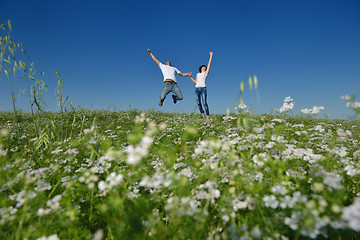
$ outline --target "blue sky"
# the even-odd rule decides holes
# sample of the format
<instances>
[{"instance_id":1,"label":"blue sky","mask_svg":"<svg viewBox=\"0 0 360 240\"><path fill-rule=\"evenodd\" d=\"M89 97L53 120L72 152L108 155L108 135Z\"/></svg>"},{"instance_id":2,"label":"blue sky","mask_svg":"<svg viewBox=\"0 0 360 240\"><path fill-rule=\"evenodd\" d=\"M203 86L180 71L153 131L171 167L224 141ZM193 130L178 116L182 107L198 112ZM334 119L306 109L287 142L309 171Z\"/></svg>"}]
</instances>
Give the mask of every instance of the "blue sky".
<instances>
[{"instance_id":1,"label":"blue sky","mask_svg":"<svg viewBox=\"0 0 360 240\"><path fill-rule=\"evenodd\" d=\"M169 112L198 112L195 100L194 85L188 77L177 76L179 86L185 99L174 106L169 95L161 109L158 104L163 78L160 70L145 49L149 48L162 63L168 60L182 72L197 72L199 66L208 62L209 50L214 52L212 67L207 82L210 113L225 113L227 107L234 111L233 101L238 101L241 81L247 82L249 76L258 75L260 103L258 102L254 91L244 90L244 102L256 113L272 112L276 108L280 108L285 97L290 96L295 100L294 114L298 114L300 109L321 106L326 107L319 115L330 114L331 118L347 118L354 113L345 107L345 101L340 99L343 94L356 95L360 101L360 0L302 0L192 1L34 1L0 0L0 22L4 23L10 18L13 29L13 39L22 43L39 70L44 71L48 90L46 100L50 111L57 111L54 90L57 82L54 71L60 73L65 82L64 92L80 106L93 109L123 109L136 108L144 110L151 109ZM11 110L11 99L7 79L0 75L0 110ZM29 85L24 79L15 79L15 88L20 89ZM24 96L17 100L18 107L26 109L28 99Z\"/></svg>"}]
</instances>

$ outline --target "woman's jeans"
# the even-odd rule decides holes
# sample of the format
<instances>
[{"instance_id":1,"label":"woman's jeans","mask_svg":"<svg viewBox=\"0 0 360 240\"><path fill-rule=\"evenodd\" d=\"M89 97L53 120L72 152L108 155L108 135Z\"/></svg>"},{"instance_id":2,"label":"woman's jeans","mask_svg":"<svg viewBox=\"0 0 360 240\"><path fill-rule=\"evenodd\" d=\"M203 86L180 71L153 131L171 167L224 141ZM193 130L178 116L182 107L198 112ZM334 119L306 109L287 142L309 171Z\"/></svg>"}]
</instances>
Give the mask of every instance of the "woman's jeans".
<instances>
[{"instance_id":1,"label":"woman's jeans","mask_svg":"<svg viewBox=\"0 0 360 240\"><path fill-rule=\"evenodd\" d=\"M204 107L205 109L206 115L209 115L209 110L207 102L207 88L205 87L203 88L195 88L195 91L197 104L199 108L200 113L204 113L201 102L203 102Z\"/></svg>"},{"instance_id":2,"label":"woman's jeans","mask_svg":"<svg viewBox=\"0 0 360 240\"><path fill-rule=\"evenodd\" d=\"M160 97L160 101L163 102L168 94L171 92L173 92L175 95L174 94L173 99L180 100L184 99L183 98L183 96L177 84L176 83L172 83L164 82L162 91Z\"/></svg>"}]
</instances>

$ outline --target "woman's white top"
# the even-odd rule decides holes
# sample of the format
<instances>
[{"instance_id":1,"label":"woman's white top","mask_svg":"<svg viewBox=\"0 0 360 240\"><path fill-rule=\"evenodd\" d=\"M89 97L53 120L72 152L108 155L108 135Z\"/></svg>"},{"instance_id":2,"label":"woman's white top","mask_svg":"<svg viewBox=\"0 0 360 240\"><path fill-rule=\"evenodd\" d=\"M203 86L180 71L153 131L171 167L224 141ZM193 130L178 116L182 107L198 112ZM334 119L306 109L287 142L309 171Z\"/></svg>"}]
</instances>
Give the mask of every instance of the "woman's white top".
<instances>
[{"instance_id":1,"label":"woman's white top","mask_svg":"<svg viewBox=\"0 0 360 240\"><path fill-rule=\"evenodd\" d=\"M196 77L196 83L195 87L197 88L201 88L206 87L206 83L207 73L205 72L201 72L203 73L198 73Z\"/></svg>"}]
</instances>

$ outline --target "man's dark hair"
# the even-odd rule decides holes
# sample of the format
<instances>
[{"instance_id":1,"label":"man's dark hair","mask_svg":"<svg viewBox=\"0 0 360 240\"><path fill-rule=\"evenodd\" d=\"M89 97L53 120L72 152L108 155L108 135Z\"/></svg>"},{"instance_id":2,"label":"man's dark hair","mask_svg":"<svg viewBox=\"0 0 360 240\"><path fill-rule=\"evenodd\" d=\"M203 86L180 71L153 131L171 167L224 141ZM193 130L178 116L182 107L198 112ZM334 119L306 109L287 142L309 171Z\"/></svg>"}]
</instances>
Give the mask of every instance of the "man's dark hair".
<instances>
[{"instance_id":1,"label":"man's dark hair","mask_svg":"<svg viewBox=\"0 0 360 240\"><path fill-rule=\"evenodd\" d=\"M201 74L201 68L203 67L207 68L206 65L202 65L199 67L199 71Z\"/></svg>"}]
</instances>

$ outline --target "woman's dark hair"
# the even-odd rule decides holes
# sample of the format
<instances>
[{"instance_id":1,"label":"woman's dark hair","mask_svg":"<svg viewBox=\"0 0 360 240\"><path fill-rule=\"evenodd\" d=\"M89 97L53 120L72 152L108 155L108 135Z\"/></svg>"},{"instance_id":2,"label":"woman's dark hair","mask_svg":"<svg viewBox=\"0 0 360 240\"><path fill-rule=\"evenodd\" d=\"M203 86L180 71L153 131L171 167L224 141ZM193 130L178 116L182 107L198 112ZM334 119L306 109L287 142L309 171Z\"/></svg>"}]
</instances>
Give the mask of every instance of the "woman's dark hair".
<instances>
[{"instance_id":1,"label":"woman's dark hair","mask_svg":"<svg viewBox=\"0 0 360 240\"><path fill-rule=\"evenodd\" d=\"M203 67L207 68L206 65L202 65L199 67L199 71L201 74L201 68Z\"/></svg>"}]
</instances>

